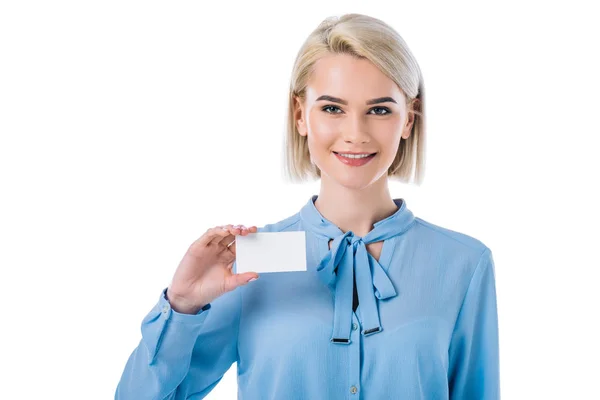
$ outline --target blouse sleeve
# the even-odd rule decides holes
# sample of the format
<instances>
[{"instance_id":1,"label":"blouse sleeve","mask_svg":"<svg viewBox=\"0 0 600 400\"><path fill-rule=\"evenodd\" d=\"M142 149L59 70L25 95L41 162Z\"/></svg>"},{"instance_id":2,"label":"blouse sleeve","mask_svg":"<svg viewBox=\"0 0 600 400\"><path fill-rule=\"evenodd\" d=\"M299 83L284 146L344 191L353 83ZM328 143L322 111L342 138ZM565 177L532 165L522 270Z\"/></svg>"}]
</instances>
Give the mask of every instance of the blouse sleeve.
<instances>
[{"instance_id":1,"label":"blouse sleeve","mask_svg":"<svg viewBox=\"0 0 600 400\"><path fill-rule=\"evenodd\" d=\"M490 249L486 248L481 257L473 275L456 322L449 349L449 369L448 376L450 399L462 399L493 400L500 399L499 370L499 342L494 260Z\"/></svg>"},{"instance_id":2,"label":"blouse sleeve","mask_svg":"<svg viewBox=\"0 0 600 400\"><path fill-rule=\"evenodd\" d=\"M141 326L142 337L139 344L129 357L115 392L115 400L146 399L169 400L177 398L193 398L202 399L218 384L225 373L237 359L237 347L238 327L241 304L240 287L220 296L204 307L196 314L180 314L171 308L164 289L157 303L144 319Z\"/></svg>"}]
</instances>

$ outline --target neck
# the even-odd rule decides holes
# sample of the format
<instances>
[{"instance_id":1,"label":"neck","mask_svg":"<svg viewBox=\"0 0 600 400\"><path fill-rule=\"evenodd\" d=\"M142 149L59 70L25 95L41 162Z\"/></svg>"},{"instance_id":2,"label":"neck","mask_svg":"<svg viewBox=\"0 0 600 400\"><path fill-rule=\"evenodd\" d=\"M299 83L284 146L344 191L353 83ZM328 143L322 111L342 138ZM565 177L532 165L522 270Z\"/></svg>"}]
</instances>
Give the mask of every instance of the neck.
<instances>
[{"instance_id":1,"label":"neck","mask_svg":"<svg viewBox=\"0 0 600 400\"><path fill-rule=\"evenodd\" d=\"M383 175L381 179L365 188L347 188L322 176L320 192L315 203L316 209L327 219L333 223L344 233L351 231L357 236L364 237L373 229L374 223L384 219L395 213L398 209L389 192L387 176Z\"/></svg>"}]
</instances>

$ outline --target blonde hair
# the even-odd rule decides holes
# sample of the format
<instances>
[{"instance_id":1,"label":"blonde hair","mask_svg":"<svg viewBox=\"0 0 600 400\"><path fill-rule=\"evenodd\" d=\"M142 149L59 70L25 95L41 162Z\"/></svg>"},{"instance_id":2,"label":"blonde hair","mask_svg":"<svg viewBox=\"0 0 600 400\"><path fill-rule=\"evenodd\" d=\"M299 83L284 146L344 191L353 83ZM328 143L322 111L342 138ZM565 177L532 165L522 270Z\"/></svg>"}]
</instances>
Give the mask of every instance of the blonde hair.
<instances>
[{"instance_id":1,"label":"blonde hair","mask_svg":"<svg viewBox=\"0 0 600 400\"><path fill-rule=\"evenodd\" d=\"M406 139L401 139L396 156L388 170L388 177L403 182L421 184L424 176L425 162L425 127L424 88L422 75L416 60L403 39L396 31L384 22L376 18L360 14L352 13L340 16L327 17L309 36L300 49L293 67L290 85L286 123L286 135L284 143L285 162L284 169L286 178L293 182L302 182L308 178L314 180L321 178L321 171L311 161L306 137L299 134L294 116L294 95L304 100L306 87L314 64L321 57L330 54L348 54L369 60L398 85L407 99L407 106L412 106L411 101L418 99L415 103L416 107L409 107L408 111L415 114L415 118L410 136Z\"/></svg>"}]
</instances>

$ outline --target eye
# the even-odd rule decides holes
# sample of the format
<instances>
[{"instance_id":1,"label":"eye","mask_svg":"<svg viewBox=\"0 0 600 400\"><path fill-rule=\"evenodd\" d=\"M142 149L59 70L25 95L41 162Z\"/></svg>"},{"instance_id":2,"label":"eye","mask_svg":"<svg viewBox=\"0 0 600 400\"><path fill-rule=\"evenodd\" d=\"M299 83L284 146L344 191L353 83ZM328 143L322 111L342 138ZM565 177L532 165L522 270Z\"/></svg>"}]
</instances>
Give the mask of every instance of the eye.
<instances>
[{"instance_id":1,"label":"eye","mask_svg":"<svg viewBox=\"0 0 600 400\"><path fill-rule=\"evenodd\" d=\"M338 107L332 105L328 105L324 107L323 108L322 110L327 113L333 114L337 114L340 112L330 112L325 110L330 109L335 109L341 111Z\"/></svg>"},{"instance_id":2,"label":"eye","mask_svg":"<svg viewBox=\"0 0 600 400\"><path fill-rule=\"evenodd\" d=\"M339 114L344 112L338 107L333 105L328 105L324 107L323 106L322 111L323 111L330 114ZM375 110L379 110L379 112L375 112L374 115L387 115L391 113L391 110L386 107L374 107L368 112L370 113Z\"/></svg>"},{"instance_id":3,"label":"eye","mask_svg":"<svg viewBox=\"0 0 600 400\"><path fill-rule=\"evenodd\" d=\"M374 113L377 115L386 115L391 113L391 112L388 108L384 107L375 107L370 110L370 111L377 110L382 110L386 112L384 113Z\"/></svg>"}]
</instances>

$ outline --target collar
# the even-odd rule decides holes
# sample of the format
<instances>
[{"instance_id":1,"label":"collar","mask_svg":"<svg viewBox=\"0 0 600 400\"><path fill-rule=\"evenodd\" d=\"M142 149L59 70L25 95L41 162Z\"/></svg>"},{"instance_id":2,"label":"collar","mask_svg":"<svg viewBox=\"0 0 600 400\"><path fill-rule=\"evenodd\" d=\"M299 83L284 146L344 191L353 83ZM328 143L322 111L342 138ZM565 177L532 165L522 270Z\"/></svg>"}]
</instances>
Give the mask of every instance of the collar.
<instances>
[{"instance_id":1,"label":"collar","mask_svg":"<svg viewBox=\"0 0 600 400\"><path fill-rule=\"evenodd\" d=\"M357 236L351 231L344 233L334 224L321 215L314 205L317 195L313 195L300 211L300 216L306 229L312 231L321 239L333 239L330 249L317 266L317 277L335 293L334 320L331 342L339 344L351 344L350 335L353 311L352 306L354 273L356 276L356 283L364 329L361 333L366 336L382 331L376 299L384 300L397 295L393 285L385 270L374 257L369 254L365 244L385 240L406 232L414 220L414 214L407 208L405 199L400 198L392 199L399 209L392 215L373 224L374 228L364 237Z\"/></svg>"}]
</instances>

